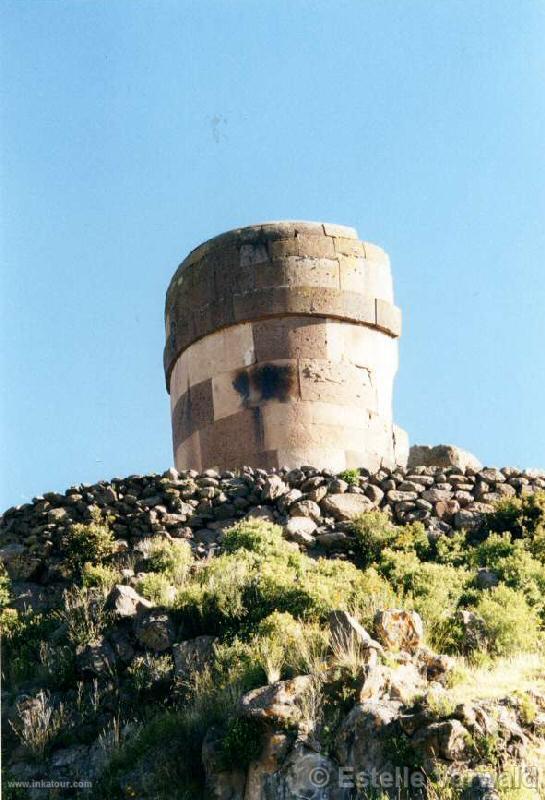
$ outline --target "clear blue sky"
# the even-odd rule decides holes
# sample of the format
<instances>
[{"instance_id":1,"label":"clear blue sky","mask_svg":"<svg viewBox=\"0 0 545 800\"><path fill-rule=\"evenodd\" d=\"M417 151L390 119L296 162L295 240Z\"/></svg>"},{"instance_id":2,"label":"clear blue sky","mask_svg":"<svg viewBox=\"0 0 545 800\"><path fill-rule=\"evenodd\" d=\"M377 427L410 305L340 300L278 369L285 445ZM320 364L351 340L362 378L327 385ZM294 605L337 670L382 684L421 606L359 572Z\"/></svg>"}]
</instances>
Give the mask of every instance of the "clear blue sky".
<instances>
[{"instance_id":1,"label":"clear blue sky","mask_svg":"<svg viewBox=\"0 0 545 800\"><path fill-rule=\"evenodd\" d=\"M395 397L395 416L415 443L451 442L470 449L488 464L545 465L545 278L545 4L540 0L353 0L349 2L280 0L139 0L4 0L1 9L1 122L2 376L2 507L80 482L146 471L162 471L172 463L168 406L162 370L164 292L172 272L188 251L204 239L235 226L282 218L324 220L356 226L362 238L381 244L391 254L398 304L403 308L405 325Z\"/></svg>"}]
</instances>

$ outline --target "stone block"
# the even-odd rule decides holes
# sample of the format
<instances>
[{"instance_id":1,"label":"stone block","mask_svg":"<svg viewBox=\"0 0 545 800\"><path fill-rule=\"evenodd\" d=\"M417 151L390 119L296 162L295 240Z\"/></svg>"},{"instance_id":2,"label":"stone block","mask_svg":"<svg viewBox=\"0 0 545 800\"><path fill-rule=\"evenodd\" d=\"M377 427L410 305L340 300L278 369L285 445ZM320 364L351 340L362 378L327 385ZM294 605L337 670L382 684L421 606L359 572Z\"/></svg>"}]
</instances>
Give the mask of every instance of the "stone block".
<instances>
[{"instance_id":1,"label":"stone block","mask_svg":"<svg viewBox=\"0 0 545 800\"><path fill-rule=\"evenodd\" d=\"M349 239L357 239L358 237L356 229L352 227L348 226L324 223L322 228L327 236Z\"/></svg>"},{"instance_id":2,"label":"stone block","mask_svg":"<svg viewBox=\"0 0 545 800\"><path fill-rule=\"evenodd\" d=\"M376 299L376 321L377 327L387 332L394 337L399 337L401 334L401 313L400 309L380 299Z\"/></svg>"},{"instance_id":3,"label":"stone block","mask_svg":"<svg viewBox=\"0 0 545 800\"><path fill-rule=\"evenodd\" d=\"M372 243L365 241L362 242L364 249L366 259L372 261L389 266L390 266L390 260L388 254L380 247Z\"/></svg>"},{"instance_id":4,"label":"stone block","mask_svg":"<svg viewBox=\"0 0 545 800\"><path fill-rule=\"evenodd\" d=\"M339 256L346 256L365 257L365 250L362 242L357 239L338 237L333 238L335 251Z\"/></svg>"},{"instance_id":5,"label":"stone block","mask_svg":"<svg viewBox=\"0 0 545 800\"><path fill-rule=\"evenodd\" d=\"M354 292L364 294L367 292L367 266L363 257L347 256L341 256L339 259L340 283L341 290L349 292ZM369 296L374 297L371 293Z\"/></svg>"},{"instance_id":6,"label":"stone block","mask_svg":"<svg viewBox=\"0 0 545 800\"><path fill-rule=\"evenodd\" d=\"M329 325L325 318L315 317L295 316L291 317L273 318L252 323L256 359L261 362L289 357L316 358L327 358L330 338Z\"/></svg>"},{"instance_id":7,"label":"stone block","mask_svg":"<svg viewBox=\"0 0 545 800\"><path fill-rule=\"evenodd\" d=\"M243 267L252 266L265 263L269 260L269 255L266 243L262 242L257 242L253 244L243 244L240 249L240 266Z\"/></svg>"},{"instance_id":8,"label":"stone block","mask_svg":"<svg viewBox=\"0 0 545 800\"><path fill-rule=\"evenodd\" d=\"M299 381L302 399L306 401L317 401L334 403L376 409L376 393L372 385L369 372L364 369L360 369L348 363L338 362L322 361L315 359L300 359L299 364Z\"/></svg>"},{"instance_id":9,"label":"stone block","mask_svg":"<svg viewBox=\"0 0 545 800\"><path fill-rule=\"evenodd\" d=\"M178 465L180 469L193 469L201 471L203 467L201 455L200 442L200 435L199 431L195 431L194 433L186 438L179 444L174 453L175 461Z\"/></svg>"}]
</instances>

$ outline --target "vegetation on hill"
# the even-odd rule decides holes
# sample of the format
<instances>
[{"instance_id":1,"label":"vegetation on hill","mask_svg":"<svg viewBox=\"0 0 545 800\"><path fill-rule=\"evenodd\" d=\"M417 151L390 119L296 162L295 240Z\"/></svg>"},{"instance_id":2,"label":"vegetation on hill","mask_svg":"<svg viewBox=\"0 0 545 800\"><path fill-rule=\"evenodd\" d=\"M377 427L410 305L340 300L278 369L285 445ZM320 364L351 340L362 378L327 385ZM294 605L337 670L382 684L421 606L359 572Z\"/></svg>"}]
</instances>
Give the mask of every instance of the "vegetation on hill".
<instances>
[{"instance_id":1,"label":"vegetation on hill","mask_svg":"<svg viewBox=\"0 0 545 800\"><path fill-rule=\"evenodd\" d=\"M454 657L442 684L403 700L405 712L437 721L453 718L455 709L479 699L484 703L511 696L520 725L538 742L537 718L542 719L543 631L545 623L545 492L501 501L480 528L432 538L419 522L397 527L386 514L374 511L356 517L351 524L359 546L355 561L312 557L284 538L282 528L264 520L243 520L225 532L220 555L197 561L185 541L154 537L140 543L141 562L132 584L143 601L128 613L114 603L112 588L129 584L126 553L118 551L107 519L96 509L89 524L72 524L65 537L64 591L52 608L38 611L17 611L10 607L10 581L5 572L0 580L5 720L5 798L31 797L26 790L8 786L9 781L39 774L38 764L54 763L58 751L83 760L79 774L93 776L89 795L97 800L121 798L204 798L205 766L201 755L204 741L216 730L215 769L224 772L245 770L261 753L264 721L241 713L241 698L257 688L309 674L315 679L300 699L300 717L313 731L323 755L334 758L339 725L358 699L369 653L346 641L343 647L331 637L331 613L342 608L377 638L377 611L396 608L417 612L423 620L427 646L433 651ZM466 741L459 760L468 769L485 765L511 770L516 757L503 746L496 729ZM422 759L403 730L397 727L388 744L394 762L424 771ZM435 776L426 772L429 798L452 798L465 796L440 779L440 763ZM379 655L385 669L397 669L403 662L394 648ZM199 643L192 662L176 647L191 640ZM539 793L516 794L512 786L502 797L539 798ZM296 737L296 726L290 722L285 729Z\"/></svg>"}]
</instances>

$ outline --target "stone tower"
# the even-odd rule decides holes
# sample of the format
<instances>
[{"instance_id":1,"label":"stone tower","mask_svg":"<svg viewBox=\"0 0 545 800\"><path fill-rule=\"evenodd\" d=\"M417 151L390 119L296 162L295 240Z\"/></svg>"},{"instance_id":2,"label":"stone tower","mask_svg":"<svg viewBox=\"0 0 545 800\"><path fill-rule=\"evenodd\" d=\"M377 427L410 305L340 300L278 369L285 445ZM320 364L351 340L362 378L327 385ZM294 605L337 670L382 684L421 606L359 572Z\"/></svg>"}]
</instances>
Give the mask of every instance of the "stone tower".
<instances>
[{"instance_id":1,"label":"stone tower","mask_svg":"<svg viewBox=\"0 0 545 800\"><path fill-rule=\"evenodd\" d=\"M193 250L178 268L167 291L164 365L171 402L175 464L179 469L217 467L225 470L246 465L266 467L313 465L338 471L352 467L379 468L405 464L408 452L407 437L392 421L392 388L398 364L398 340L401 330L401 312L393 303L393 290L388 255L377 246L359 240L354 228L310 222L272 222L233 230L210 240Z\"/></svg>"}]
</instances>

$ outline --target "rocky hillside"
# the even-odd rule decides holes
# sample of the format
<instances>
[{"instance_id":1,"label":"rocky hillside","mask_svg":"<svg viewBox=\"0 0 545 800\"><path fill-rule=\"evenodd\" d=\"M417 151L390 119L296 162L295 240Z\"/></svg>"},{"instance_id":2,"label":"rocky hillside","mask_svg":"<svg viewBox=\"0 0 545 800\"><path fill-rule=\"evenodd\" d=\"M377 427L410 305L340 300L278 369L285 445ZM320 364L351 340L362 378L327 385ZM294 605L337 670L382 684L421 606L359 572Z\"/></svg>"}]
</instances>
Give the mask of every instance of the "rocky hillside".
<instances>
[{"instance_id":1,"label":"rocky hillside","mask_svg":"<svg viewBox=\"0 0 545 800\"><path fill-rule=\"evenodd\" d=\"M504 468L417 467L372 475L355 469L338 475L305 467L291 471L191 472L129 477L48 494L4 513L0 525L2 655L3 796L9 798L216 798L220 800L348 800L352 798L544 798L537 780L545 760L545 675L542 642L545 602L545 473Z\"/></svg>"}]
</instances>

